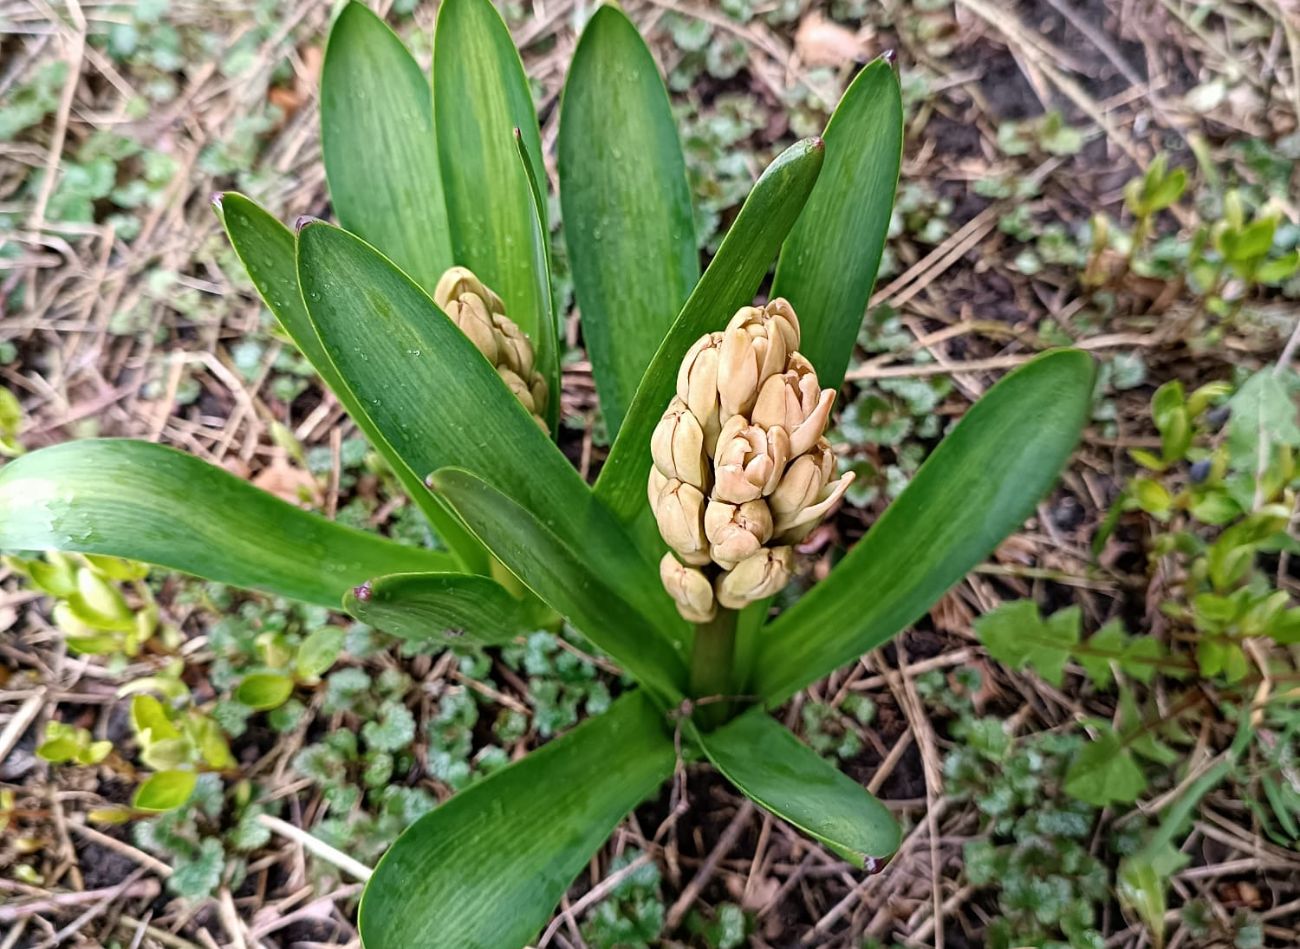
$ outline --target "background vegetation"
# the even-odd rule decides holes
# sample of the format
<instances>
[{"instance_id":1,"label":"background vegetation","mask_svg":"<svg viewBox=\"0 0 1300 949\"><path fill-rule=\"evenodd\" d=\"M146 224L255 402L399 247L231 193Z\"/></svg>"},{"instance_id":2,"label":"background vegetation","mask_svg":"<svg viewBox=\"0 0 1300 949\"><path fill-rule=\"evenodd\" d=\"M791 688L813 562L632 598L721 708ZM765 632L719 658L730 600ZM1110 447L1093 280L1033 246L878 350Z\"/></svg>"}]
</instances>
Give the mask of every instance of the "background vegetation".
<instances>
[{"instance_id":1,"label":"background vegetation","mask_svg":"<svg viewBox=\"0 0 1300 949\"><path fill-rule=\"evenodd\" d=\"M1091 425L1071 468L1032 521L897 643L794 698L785 715L801 736L883 797L905 823L904 847L884 873L863 874L740 801L705 774L684 774L685 813L666 797L639 808L582 876L539 946L1293 946L1300 942L1300 752L1297 298L1300 19L1287 2L858 0L628 1L669 78L691 173L701 254L709 254L759 169L793 138L817 132L858 63L894 49L908 105L906 153L890 245L842 399L836 443L841 465L859 473L847 506L805 545L828 565L897 493L950 424L1000 373L1066 341L1092 351L1104 366ZM606 706L623 685L619 671L576 636L533 635L497 651L411 647L332 615L110 560L57 557L4 565L0 598L0 945L292 946L353 944L358 880L407 823L464 786ZM206 204L212 191L237 187L291 219L327 215L314 102L328 3L6 2L0 11L0 454L90 435L142 435L182 447L315 510L420 542L423 522L263 310ZM533 80L552 179L559 86L589 2L502 3ZM575 322L568 320L563 444L584 473L599 466L607 443ZM427 58L435 3L382 3L391 23ZM180 763L200 773L184 788L147 777Z\"/></svg>"}]
</instances>

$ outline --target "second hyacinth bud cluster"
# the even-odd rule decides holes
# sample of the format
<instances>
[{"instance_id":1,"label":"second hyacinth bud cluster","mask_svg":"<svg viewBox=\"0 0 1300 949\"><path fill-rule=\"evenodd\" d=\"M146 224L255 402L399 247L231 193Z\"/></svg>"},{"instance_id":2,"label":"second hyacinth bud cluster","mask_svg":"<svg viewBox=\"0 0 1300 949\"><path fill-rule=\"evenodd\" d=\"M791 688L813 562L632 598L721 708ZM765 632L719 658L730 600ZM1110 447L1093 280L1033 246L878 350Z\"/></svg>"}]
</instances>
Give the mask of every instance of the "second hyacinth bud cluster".
<instances>
[{"instance_id":1,"label":"second hyacinth bud cluster","mask_svg":"<svg viewBox=\"0 0 1300 949\"><path fill-rule=\"evenodd\" d=\"M739 309L724 331L704 335L688 351L679 370L676 394L653 433L648 494L661 536L672 549L660 562L661 578L683 617L698 624L713 620L718 606L735 610L776 593L790 581L794 566L793 545L802 542L852 482L852 472L834 481L835 459L824 434L834 399L834 389L820 389L815 369L798 351L801 331L796 313L787 301L779 298L763 306Z\"/></svg>"},{"instance_id":2,"label":"second hyacinth bud cluster","mask_svg":"<svg viewBox=\"0 0 1300 949\"><path fill-rule=\"evenodd\" d=\"M535 370L535 357L532 345L516 324L505 315L503 300L486 286L466 267L454 266L446 271L437 283L434 293L434 301L496 369L501 378L543 429L548 430L544 417L548 396L548 388L544 376Z\"/></svg>"}]
</instances>

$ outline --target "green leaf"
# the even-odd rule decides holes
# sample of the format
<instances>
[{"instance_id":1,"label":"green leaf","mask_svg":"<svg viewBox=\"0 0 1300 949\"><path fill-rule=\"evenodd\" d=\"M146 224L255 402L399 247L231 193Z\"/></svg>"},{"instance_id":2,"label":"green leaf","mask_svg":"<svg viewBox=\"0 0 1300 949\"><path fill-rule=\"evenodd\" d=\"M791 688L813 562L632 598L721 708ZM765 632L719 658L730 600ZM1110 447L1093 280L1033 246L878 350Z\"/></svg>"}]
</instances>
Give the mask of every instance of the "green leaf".
<instances>
[{"instance_id":1,"label":"green leaf","mask_svg":"<svg viewBox=\"0 0 1300 949\"><path fill-rule=\"evenodd\" d=\"M538 123L527 80L508 28L489 0L445 0L439 11L434 39L433 90L438 147L456 264L468 267L503 299L507 314L534 343L539 371L550 380L559 357L554 346L554 330L542 326L547 309L540 291L548 277L537 272L537 257L522 251L534 240L533 202L527 176L519 161L513 130L520 129L522 143L533 164L533 177L539 182L546 181Z\"/></svg>"},{"instance_id":2,"label":"green leaf","mask_svg":"<svg viewBox=\"0 0 1300 949\"><path fill-rule=\"evenodd\" d=\"M553 287L550 277L553 271L550 238L546 222L546 195L533 173L534 163L528 152L521 129L515 128L514 135L519 161L526 175L530 189L531 251L535 264L534 273L539 282L538 296L542 306L539 333L545 336L545 341L540 348L559 354L558 327ZM537 370L544 373L550 395L544 415L549 431L554 433L559 415L561 382L558 358L536 366Z\"/></svg>"},{"instance_id":3,"label":"green leaf","mask_svg":"<svg viewBox=\"0 0 1300 949\"><path fill-rule=\"evenodd\" d=\"M973 625L980 639L993 658L1015 669L1031 667L1053 685L1062 686L1064 666L1070 656L1071 647L1078 643L1082 611L1076 606L1061 610L1044 620L1040 616L1038 606L1033 600L1023 599L1009 602L975 620Z\"/></svg>"},{"instance_id":4,"label":"green leaf","mask_svg":"<svg viewBox=\"0 0 1300 949\"><path fill-rule=\"evenodd\" d=\"M751 302L779 248L803 207L822 166L823 148L819 139L806 139L793 145L775 159L758 180L719 249L651 361L595 486L596 496L622 520L629 523L646 507L646 479L651 464L650 441L653 429L675 393L678 366L688 350L704 333L722 329L734 311Z\"/></svg>"},{"instance_id":5,"label":"green leaf","mask_svg":"<svg viewBox=\"0 0 1300 949\"><path fill-rule=\"evenodd\" d=\"M714 732L694 735L715 767L745 795L860 868L869 860L874 866L898 850L901 828L880 800L819 756L762 709L755 707Z\"/></svg>"},{"instance_id":6,"label":"green leaf","mask_svg":"<svg viewBox=\"0 0 1300 949\"><path fill-rule=\"evenodd\" d=\"M652 55L633 24L615 5L604 5L590 18L574 53L563 94L558 142L558 166L565 233L583 333L609 434L616 435L647 366L698 279L699 265L689 185L669 100Z\"/></svg>"},{"instance_id":7,"label":"green leaf","mask_svg":"<svg viewBox=\"0 0 1300 949\"><path fill-rule=\"evenodd\" d=\"M291 677L277 673L254 673L243 678L235 692L235 698L243 704L255 710L264 711L276 708L285 703L293 693L294 684Z\"/></svg>"},{"instance_id":8,"label":"green leaf","mask_svg":"<svg viewBox=\"0 0 1300 949\"><path fill-rule=\"evenodd\" d=\"M588 639L611 656L636 679L670 701L680 700L686 669L671 645L593 571L594 563L576 553L524 507L469 472L445 468L434 475L435 484L479 537L526 586L575 625Z\"/></svg>"},{"instance_id":9,"label":"green leaf","mask_svg":"<svg viewBox=\"0 0 1300 949\"><path fill-rule=\"evenodd\" d=\"M675 758L672 740L658 711L643 693L635 692L618 699L609 711L452 797L408 829L380 861L362 897L358 924L366 949L408 949L415 946L489 947L503 949L525 945L540 930L578 873L627 812L653 791L673 770Z\"/></svg>"},{"instance_id":10,"label":"green leaf","mask_svg":"<svg viewBox=\"0 0 1300 949\"><path fill-rule=\"evenodd\" d=\"M432 95L428 79L402 42L383 21L358 1L345 5L330 31L320 82L321 147L333 207L342 225L371 243L431 293L442 273L454 263L434 131Z\"/></svg>"},{"instance_id":11,"label":"green leaf","mask_svg":"<svg viewBox=\"0 0 1300 949\"><path fill-rule=\"evenodd\" d=\"M1077 656L1077 660L1097 689L1106 689L1113 679L1112 662L1118 662L1125 649L1128 638L1122 620L1113 620L1106 623L1088 638L1085 647L1095 653L1082 652Z\"/></svg>"},{"instance_id":12,"label":"green leaf","mask_svg":"<svg viewBox=\"0 0 1300 949\"><path fill-rule=\"evenodd\" d=\"M346 591L370 577L390 573L452 569L449 555L405 546L334 523L299 509L206 462L162 445L123 439L96 439L63 443L23 456L0 469L0 549L23 550L55 549L116 556L160 565L236 586L258 590L336 609Z\"/></svg>"},{"instance_id":13,"label":"green leaf","mask_svg":"<svg viewBox=\"0 0 1300 949\"><path fill-rule=\"evenodd\" d=\"M1099 723L1099 737L1094 741L1089 743L1078 753L1067 771L1064 788L1067 793L1080 800L1101 807L1114 803L1129 804L1137 800L1146 787L1147 782L1141 768L1107 723Z\"/></svg>"},{"instance_id":14,"label":"green leaf","mask_svg":"<svg viewBox=\"0 0 1300 949\"><path fill-rule=\"evenodd\" d=\"M463 467L488 481L538 516L572 549L579 552L623 598L667 632L685 628L659 583L656 568L643 558L613 518L601 507L568 460L542 431L471 342L410 279L356 237L329 225L313 223L299 234L300 274L305 297L322 342L374 424L414 470L427 474L444 467Z\"/></svg>"},{"instance_id":15,"label":"green leaf","mask_svg":"<svg viewBox=\"0 0 1300 949\"><path fill-rule=\"evenodd\" d=\"M295 658L294 669L297 678L309 682L317 679L330 669L336 660L343 647L345 636L344 630L336 626L324 626L314 631L305 638L299 647ZM343 608L347 609L347 601L354 595L350 591L345 597Z\"/></svg>"},{"instance_id":16,"label":"green leaf","mask_svg":"<svg viewBox=\"0 0 1300 949\"><path fill-rule=\"evenodd\" d=\"M280 324L377 451L382 455L408 494L432 524L437 534L466 571L487 573L490 559L453 515L422 486L422 473L413 472L370 420L328 356L306 310L298 282L295 236L269 213L241 194L231 192L221 196L220 215L229 239L259 293Z\"/></svg>"},{"instance_id":17,"label":"green leaf","mask_svg":"<svg viewBox=\"0 0 1300 949\"><path fill-rule=\"evenodd\" d=\"M140 785L134 796L132 805L135 809L143 811L160 812L174 809L181 806L188 800L194 789L197 781L197 774L192 771L171 770L158 772L151 775Z\"/></svg>"},{"instance_id":18,"label":"green leaf","mask_svg":"<svg viewBox=\"0 0 1300 949\"><path fill-rule=\"evenodd\" d=\"M482 646L506 644L531 629L523 603L513 597L499 584L489 578L451 573L393 575L374 579L345 597L344 607L355 618L395 636L420 641L442 640L449 644L465 644Z\"/></svg>"},{"instance_id":19,"label":"green leaf","mask_svg":"<svg viewBox=\"0 0 1300 949\"><path fill-rule=\"evenodd\" d=\"M859 73L842 97L825 130L826 166L778 260L772 295L786 297L800 316L802 331L801 352L815 365L822 387L839 388L871 294L888 230L901 161L903 118L899 81L888 61L876 60Z\"/></svg>"},{"instance_id":20,"label":"green leaf","mask_svg":"<svg viewBox=\"0 0 1300 949\"><path fill-rule=\"evenodd\" d=\"M934 452L869 532L826 578L769 626L762 638L754 676L754 689L771 707L781 703L794 692L884 642L924 613L943 593L980 562L1030 515L1070 456L1090 412L1095 364L1085 353L1066 350L1044 354L1009 374L979 400Z\"/></svg>"},{"instance_id":21,"label":"green leaf","mask_svg":"<svg viewBox=\"0 0 1300 949\"><path fill-rule=\"evenodd\" d=\"M132 699L130 710L131 722L138 741L145 746L158 741L180 738L180 732L172 722L161 702L152 695L137 694Z\"/></svg>"}]
</instances>

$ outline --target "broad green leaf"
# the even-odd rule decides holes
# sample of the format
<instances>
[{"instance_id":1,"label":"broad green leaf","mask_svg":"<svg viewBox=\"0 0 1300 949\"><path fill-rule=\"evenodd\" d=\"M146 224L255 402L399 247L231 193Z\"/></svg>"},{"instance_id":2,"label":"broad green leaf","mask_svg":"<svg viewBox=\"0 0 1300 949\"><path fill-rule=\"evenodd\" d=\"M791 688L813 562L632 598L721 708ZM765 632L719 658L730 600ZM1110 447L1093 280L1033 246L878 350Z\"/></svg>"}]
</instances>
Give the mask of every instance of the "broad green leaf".
<instances>
[{"instance_id":1,"label":"broad green leaf","mask_svg":"<svg viewBox=\"0 0 1300 949\"><path fill-rule=\"evenodd\" d=\"M818 755L761 708L753 708L712 733L694 733L710 760L740 791L766 809L827 846L861 869L869 860L873 866L894 853L900 844L900 827L881 801Z\"/></svg>"},{"instance_id":2,"label":"broad green leaf","mask_svg":"<svg viewBox=\"0 0 1300 949\"><path fill-rule=\"evenodd\" d=\"M673 772L674 747L660 711L639 691L620 698L610 710L451 798L409 828L380 861L362 896L358 925L366 949L408 949L419 946L443 946L470 949L512 949L523 946L539 932L574 879L621 819Z\"/></svg>"},{"instance_id":3,"label":"broad green leaf","mask_svg":"<svg viewBox=\"0 0 1300 949\"><path fill-rule=\"evenodd\" d=\"M439 537L466 570L486 574L489 564L487 555L452 514L424 488L422 481L372 424L325 351L306 311L298 282L295 235L253 201L233 191L222 196L218 208L227 235L262 298L280 324L377 451L383 456L407 493L426 516Z\"/></svg>"},{"instance_id":4,"label":"broad green leaf","mask_svg":"<svg viewBox=\"0 0 1300 949\"><path fill-rule=\"evenodd\" d=\"M799 315L802 329L801 351L816 368L822 387L839 388L868 304L888 230L901 161L903 116L898 78L888 62L880 58L862 69L844 94L825 130L825 168L781 252L771 295L786 297Z\"/></svg>"},{"instance_id":5,"label":"broad green leaf","mask_svg":"<svg viewBox=\"0 0 1300 949\"><path fill-rule=\"evenodd\" d=\"M445 468L434 475L435 485L485 544L528 587L642 683L670 701L680 700L685 679L685 666L668 641L602 581L593 562L575 552L524 507L467 471Z\"/></svg>"},{"instance_id":6,"label":"broad green leaf","mask_svg":"<svg viewBox=\"0 0 1300 949\"><path fill-rule=\"evenodd\" d=\"M519 161L513 130L519 129L536 181L546 181L537 116L522 64L507 27L489 0L445 0L439 11L434 40L433 82L434 112L440 162L456 263L468 267L504 300L507 315L530 337L536 350L538 369L550 380L559 357L554 347L554 331L543 327L547 307L540 291L546 278L535 255L525 251L533 241L534 211L528 178Z\"/></svg>"},{"instance_id":7,"label":"broad green leaf","mask_svg":"<svg viewBox=\"0 0 1300 949\"><path fill-rule=\"evenodd\" d=\"M624 522L631 522L646 506L646 480L651 463L650 442L652 431L675 393L678 366L688 350L704 333L723 329L735 310L751 302L789 230L802 209L822 166L823 145L819 139L805 139L791 146L773 161L756 183L718 251L651 360L596 484L596 496Z\"/></svg>"},{"instance_id":8,"label":"broad green leaf","mask_svg":"<svg viewBox=\"0 0 1300 949\"><path fill-rule=\"evenodd\" d=\"M293 679L286 675L277 673L253 673L243 678L235 692L235 698L243 704L255 710L263 711L277 708L285 703L292 694L294 686Z\"/></svg>"},{"instance_id":9,"label":"broad green leaf","mask_svg":"<svg viewBox=\"0 0 1300 949\"><path fill-rule=\"evenodd\" d=\"M1073 759L1065 777L1064 788L1067 793L1080 800L1101 807L1114 803L1131 804L1146 790L1147 782L1142 770L1107 722L1098 722L1099 733L1097 739L1087 744Z\"/></svg>"},{"instance_id":10,"label":"broad green leaf","mask_svg":"<svg viewBox=\"0 0 1300 949\"><path fill-rule=\"evenodd\" d=\"M548 528L593 566L613 589L661 629L679 636L684 625L658 581L656 567L643 558L615 520L603 509L560 450L541 430L479 351L410 279L358 238L332 226L313 222L299 233L300 277L311 316L328 353L373 424L413 470L426 475L443 467L463 467L488 481L546 522Z\"/></svg>"},{"instance_id":11,"label":"broad green leaf","mask_svg":"<svg viewBox=\"0 0 1300 949\"><path fill-rule=\"evenodd\" d=\"M182 805L188 800L194 789L197 782L197 774L192 771L169 770L151 774L136 790L132 803L133 808L142 811L160 812L174 809Z\"/></svg>"},{"instance_id":12,"label":"broad green leaf","mask_svg":"<svg viewBox=\"0 0 1300 949\"><path fill-rule=\"evenodd\" d=\"M686 168L667 94L652 55L633 24L615 5L604 5L591 17L575 50L563 93L558 141L558 167L565 234L584 339L597 386L603 415L611 436L617 433L647 366L698 279L699 261Z\"/></svg>"},{"instance_id":13,"label":"broad green leaf","mask_svg":"<svg viewBox=\"0 0 1300 949\"><path fill-rule=\"evenodd\" d=\"M973 625L981 641L994 659L1014 669L1032 668L1047 681L1058 687L1062 685L1065 664L1070 657L1071 650L1079 641L1081 614L1079 607L1073 606L1057 611L1045 620L1040 616L1037 604L1031 598L1008 602L975 620Z\"/></svg>"},{"instance_id":14,"label":"broad green leaf","mask_svg":"<svg viewBox=\"0 0 1300 949\"><path fill-rule=\"evenodd\" d=\"M68 442L25 455L0 469L0 549L23 551L51 549L116 556L156 564L244 588L254 589L337 609L345 592L368 578L388 573L455 569L447 554L405 546L334 523L299 509L206 462L162 445L123 439L98 439Z\"/></svg>"},{"instance_id":15,"label":"broad green leaf","mask_svg":"<svg viewBox=\"0 0 1300 949\"><path fill-rule=\"evenodd\" d=\"M799 689L883 643L924 613L944 592L989 555L1004 538L1021 525L1053 483L1072 452L1090 412L1095 364L1085 353L1069 350L1046 353L1009 374L982 397L929 457L906 488L834 570L763 632L753 688L773 707Z\"/></svg>"},{"instance_id":16,"label":"broad green leaf","mask_svg":"<svg viewBox=\"0 0 1300 949\"><path fill-rule=\"evenodd\" d=\"M499 584L489 578L453 573L405 574L377 578L349 593L344 602L345 609L360 621L405 639L485 646L507 643L533 628L523 603L513 597Z\"/></svg>"},{"instance_id":17,"label":"broad green leaf","mask_svg":"<svg viewBox=\"0 0 1300 949\"><path fill-rule=\"evenodd\" d=\"M344 227L369 241L431 293L442 273L454 263L434 130L432 96L428 79L404 45L383 20L355 0L343 8L330 31L320 82L321 147L333 207Z\"/></svg>"}]
</instances>

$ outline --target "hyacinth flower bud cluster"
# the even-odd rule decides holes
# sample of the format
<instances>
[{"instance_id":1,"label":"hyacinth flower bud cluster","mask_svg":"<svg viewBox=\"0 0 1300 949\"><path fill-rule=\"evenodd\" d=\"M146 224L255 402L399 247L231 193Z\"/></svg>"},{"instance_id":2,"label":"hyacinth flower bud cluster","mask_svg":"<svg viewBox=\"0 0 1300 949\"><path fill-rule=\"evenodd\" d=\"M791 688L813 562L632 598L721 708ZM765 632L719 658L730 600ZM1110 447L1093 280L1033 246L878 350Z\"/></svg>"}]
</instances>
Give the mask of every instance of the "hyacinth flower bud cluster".
<instances>
[{"instance_id":1,"label":"hyacinth flower bud cluster","mask_svg":"<svg viewBox=\"0 0 1300 949\"><path fill-rule=\"evenodd\" d=\"M454 266L445 272L436 285L433 297L435 302L490 362L510 389L543 429L547 429L544 417L549 392L545 379L535 368L535 357L532 345L516 324L505 315L503 302L498 295L488 288L466 267Z\"/></svg>"},{"instance_id":2,"label":"hyacinth flower bud cluster","mask_svg":"<svg viewBox=\"0 0 1300 949\"><path fill-rule=\"evenodd\" d=\"M834 389L820 389L815 369L798 351L801 331L796 313L786 300L777 298L763 307L742 307L723 331L704 335L689 349L678 372L677 391L653 433L648 495L662 537L672 550L660 561L661 580L684 618L697 624L712 621L719 606L734 610L776 593L788 583L794 568L794 545L804 540L851 484L852 472L835 480L835 459L824 434L834 399Z\"/></svg>"}]
</instances>

